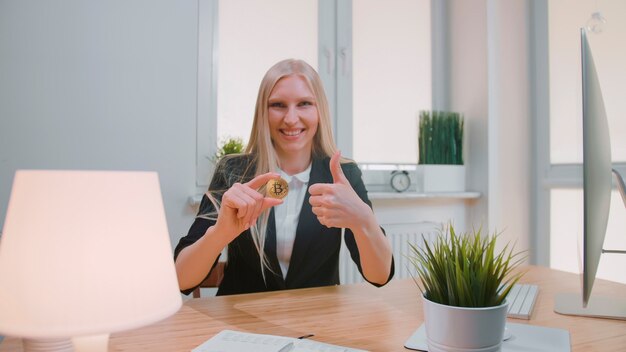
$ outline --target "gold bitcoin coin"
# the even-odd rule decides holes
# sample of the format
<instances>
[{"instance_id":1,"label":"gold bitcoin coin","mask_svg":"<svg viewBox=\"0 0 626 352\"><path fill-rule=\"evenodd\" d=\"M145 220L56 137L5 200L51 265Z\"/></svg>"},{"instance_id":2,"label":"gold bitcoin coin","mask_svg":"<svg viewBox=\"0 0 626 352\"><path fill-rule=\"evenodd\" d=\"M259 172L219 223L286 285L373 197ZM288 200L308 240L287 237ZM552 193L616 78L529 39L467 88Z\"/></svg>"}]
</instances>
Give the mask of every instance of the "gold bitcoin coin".
<instances>
[{"instance_id":1,"label":"gold bitcoin coin","mask_svg":"<svg viewBox=\"0 0 626 352\"><path fill-rule=\"evenodd\" d=\"M289 188L287 182L281 178L276 179L269 180L266 186L266 192L268 196L272 198L281 199L285 197L288 193Z\"/></svg>"}]
</instances>

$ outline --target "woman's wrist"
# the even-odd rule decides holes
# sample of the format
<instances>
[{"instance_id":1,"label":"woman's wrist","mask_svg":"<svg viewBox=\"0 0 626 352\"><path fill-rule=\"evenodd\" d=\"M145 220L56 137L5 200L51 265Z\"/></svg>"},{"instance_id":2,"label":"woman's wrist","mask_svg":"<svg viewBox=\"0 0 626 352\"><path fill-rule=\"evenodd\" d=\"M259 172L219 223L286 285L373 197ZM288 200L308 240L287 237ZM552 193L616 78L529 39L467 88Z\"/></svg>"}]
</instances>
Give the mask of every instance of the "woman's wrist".
<instances>
[{"instance_id":1,"label":"woman's wrist","mask_svg":"<svg viewBox=\"0 0 626 352\"><path fill-rule=\"evenodd\" d=\"M222 247L226 246L236 238L237 234L233 231L223 227L225 226L220 226L219 222L212 226L207 229L207 233L209 239L213 242L216 243Z\"/></svg>"},{"instance_id":2,"label":"woman's wrist","mask_svg":"<svg viewBox=\"0 0 626 352\"><path fill-rule=\"evenodd\" d=\"M351 229L355 233L362 233L369 237L371 235L377 232L377 230L379 227L377 220L371 208L364 203L363 215L359 217L358 222L355 224L356 228Z\"/></svg>"}]
</instances>

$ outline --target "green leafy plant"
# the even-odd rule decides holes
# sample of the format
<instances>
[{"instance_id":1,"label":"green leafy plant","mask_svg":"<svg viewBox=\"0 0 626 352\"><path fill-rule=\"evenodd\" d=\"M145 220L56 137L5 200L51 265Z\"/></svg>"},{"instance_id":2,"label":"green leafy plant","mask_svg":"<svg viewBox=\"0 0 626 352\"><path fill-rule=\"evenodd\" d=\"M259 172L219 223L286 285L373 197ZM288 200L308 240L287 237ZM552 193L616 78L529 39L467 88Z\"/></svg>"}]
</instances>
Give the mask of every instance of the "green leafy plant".
<instances>
[{"instance_id":1,"label":"green leafy plant","mask_svg":"<svg viewBox=\"0 0 626 352\"><path fill-rule=\"evenodd\" d=\"M419 134L418 138L419 150L419 164L442 164L463 165L463 143L464 119L460 114L455 112L432 111L421 111L419 118Z\"/></svg>"},{"instance_id":2,"label":"green leafy plant","mask_svg":"<svg viewBox=\"0 0 626 352\"><path fill-rule=\"evenodd\" d=\"M245 145L242 139L238 137L227 137L221 142L219 147L213 158L213 161L217 161L226 155L233 154L242 153L245 149Z\"/></svg>"},{"instance_id":3,"label":"green leafy plant","mask_svg":"<svg viewBox=\"0 0 626 352\"><path fill-rule=\"evenodd\" d=\"M496 245L497 233L489 237L483 237L480 230L464 234L457 234L451 224L440 230L436 240L430 246L425 240L423 250L411 243L408 258L415 269L423 287L414 276L415 281L423 295L430 301L446 305L462 307L490 307L502 304L513 285L521 278L524 272L513 272L526 258L523 252L513 253L513 248L506 245L500 253L496 253Z\"/></svg>"}]
</instances>

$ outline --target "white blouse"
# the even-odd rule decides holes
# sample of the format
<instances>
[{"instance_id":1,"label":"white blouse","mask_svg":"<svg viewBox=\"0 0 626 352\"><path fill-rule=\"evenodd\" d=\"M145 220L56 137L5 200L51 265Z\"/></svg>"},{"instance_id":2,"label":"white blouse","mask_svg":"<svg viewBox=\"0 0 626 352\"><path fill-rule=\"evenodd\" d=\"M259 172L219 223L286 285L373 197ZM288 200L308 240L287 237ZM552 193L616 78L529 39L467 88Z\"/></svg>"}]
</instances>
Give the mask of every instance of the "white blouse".
<instances>
[{"instance_id":1,"label":"white blouse","mask_svg":"<svg viewBox=\"0 0 626 352\"><path fill-rule=\"evenodd\" d=\"M288 195L283 199L283 203L274 208L274 212L276 231L276 252L284 280L287 274L294 244L299 217L305 195L307 191L310 176L311 164L305 171L294 175L289 175L279 169L282 178L288 183L289 189Z\"/></svg>"}]
</instances>

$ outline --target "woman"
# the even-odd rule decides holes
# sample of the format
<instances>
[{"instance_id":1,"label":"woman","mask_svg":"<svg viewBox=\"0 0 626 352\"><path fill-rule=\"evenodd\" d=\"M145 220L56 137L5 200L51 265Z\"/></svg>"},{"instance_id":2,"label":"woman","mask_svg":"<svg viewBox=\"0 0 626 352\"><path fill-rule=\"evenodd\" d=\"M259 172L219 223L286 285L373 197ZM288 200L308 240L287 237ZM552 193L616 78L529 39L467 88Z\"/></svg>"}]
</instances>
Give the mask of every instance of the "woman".
<instances>
[{"instance_id":1,"label":"woman","mask_svg":"<svg viewBox=\"0 0 626 352\"><path fill-rule=\"evenodd\" d=\"M345 228L345 241L353 259L364 278L375 286L382 286L390 280L394 271L391 247L375 218L358 168L355 163L343 161L333 142L328 105L319 76L315 70L302 60L283 60L271 67L262 80L257 99L254 120L248 146L243 154L224 157L218 164L209 188L201 203L199 213L187 235L181 239L175 250L176 268L181 292L188 294L208 276L224 247L228 246L228 257L223 279L218 290L219 295L339 284L338 264L342 228ZM265 196L264 186L268 181L282 177L288 183L289 191L284 200Z\"/></svg>"}]
</instances>

